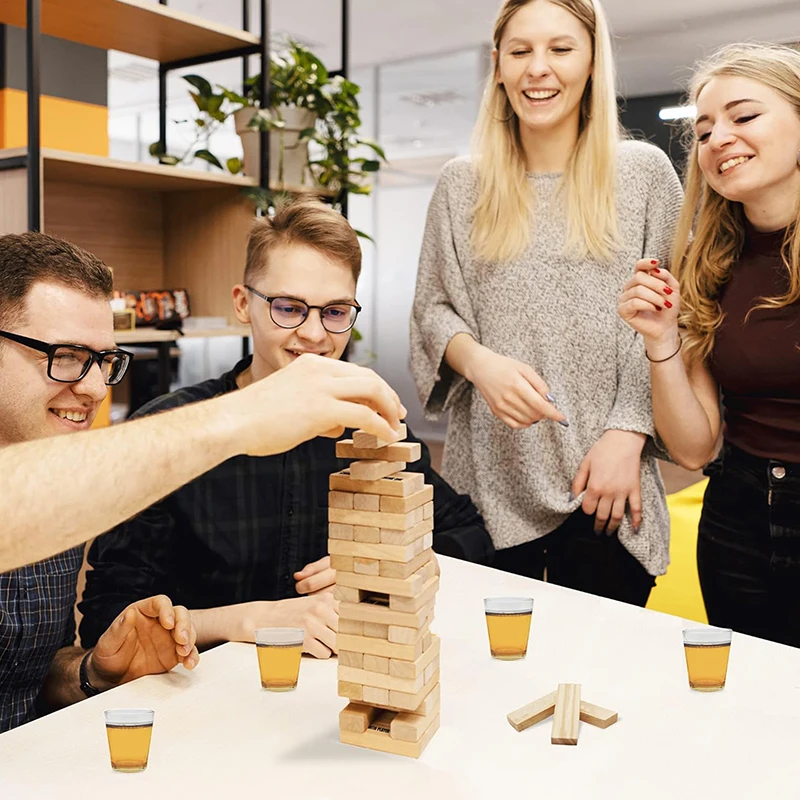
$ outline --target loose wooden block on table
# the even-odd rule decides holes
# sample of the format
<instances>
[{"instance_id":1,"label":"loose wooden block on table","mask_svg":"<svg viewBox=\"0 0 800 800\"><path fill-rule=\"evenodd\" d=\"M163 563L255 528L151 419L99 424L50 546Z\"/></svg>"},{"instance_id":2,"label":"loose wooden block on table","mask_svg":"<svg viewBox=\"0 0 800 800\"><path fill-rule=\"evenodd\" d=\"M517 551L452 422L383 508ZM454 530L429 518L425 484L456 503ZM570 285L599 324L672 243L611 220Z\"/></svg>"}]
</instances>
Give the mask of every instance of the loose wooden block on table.
<instances>
[{"instance_id":1,"label":"loose wooden block on table","mask_svg":"<svg viewBox=\"0 0 800 800\"><path fill-rule=\"evenodd\" d=\"M438 729L439 725L439 716L433 719L431 724L418 742L409 742L393 739L390 734L369 729L362 733L347 731L340 731L340 741L345 744L354 745L387 753L416 758L420 756L429 742Z\"/></svg>"},{"instance_id":2,"label":"loose wooden block on table","mask_svg":"<svg viewBox=\"0 0 800 800\"><path fill-rule=\"evenodd\" d=\"M386 657L366 653L362 655L362 664L360 668L366 671L388 675L390 668L390 660Z\"/></svg>"},{"instance_id":3,"label":"loose wooden block on table","mask_svg":"<svg viewBox=\"0 0 800 800\"><path fill-rule=\"evenodd\" d=\"M383 447L393 442L383 440L376 436L362 430L355 430L352 441L355 447L373 449ZM405 424L401 423L397 431L398 437L396 441L400 441L406 438L407 434L407 428Z\"/></svg>"},{"instance_id":4,"label":"loose wooden block on table","mask_svg":"<svg viewBox=\"0 0 800 800\"><path fill-rule=\"evenodd\" d=\"M343 634L340 630L337 636L337 649L355 652L367 653L388 658L413 662L425 651L424 638L420 638L415 644L400 644L391 642L387 639Z\"/></svg>"},{"instance_id":5,"label":"loose wooden block on table","mask_svg":"<svg viewBox=\"0 0 800 800\"><path fill-rule=\"evenodd\" d=\"M339 606L340 621L344 619L355 620L364 623L375 623L390 626L396 626L404 628L420 628L427 624L428 620L432 615L433 604L411 613L396 611L386 607L365 602L355 604L343 602Z\"/></svg>"},{"instance_id":6,"label":"loose wooden block on table","mask_svg":"<svg viewBox=\"0 0 800 800\"><path fill-rule=\"evenodd\" d=\"M507 718L510 724L518 731L523 731L544 719L550 716L554 713L556 701L556 692L554 691L508 714Z\"/></svg>"},{"instance_id":7,"label":"loose wooden block on table","mask_svg":"<svg viewBox=\"0 0 800 800\"><path fill-rule=\"evenodd\" d=\"M329 491L328 496L328 506L344 509L353 509L355 495L349 492Z\"/></svg>"},{"instance_id":8,"label":"loose wooden block on table","mask_svg":"<svg viewBox=\"0 0 800 800\"><path fill-rule=\"evenodd\" d=\"M380 495L361 493L356 494L352 495L353 500L353 504L352 508L356 510L371 511L380 511Z\"/></svg>"},{"instance_id":9,"label":"loose wooden block on table","mask_svg":"<svg viewBox=\"0 0 800 800\"><path fill-rule=\"evenodd\" d=\"M358 526L376 527L380 529L390 529L406 531L423 521L423 507L414 509L404 514L394 514L335 508L329 506L328 513L329 522L347 524ZM354 539L357 532L354 531Z\"/></svg>"},{"instance_id":10,"label":"loose wooden block on table","mask_svg":"<svg viewBox=\"0 0 800 800\"><path fill-rule=\"evenodd\" d=\"M428 563L433 559L433 551L428 549L421 552L409 562L403 563L381 560L379 562L379 576L397 579L406 579L423 568Z\"/></svg>"},{"instance_id":11,"label":"loose wooden block on table","mask_svg":"<svg viewBox=\"0 0 800 800\"><path fill-rule=\"evenodd\" d=\"M431 533L431 542L432 540L432 532L434 527L432 519L422 521L410 528L404 531L400 530L381 529L379 533L380 543L383 544L398 545L402 546L410 544Z\"/></svg>"},{"instance_id":12,"label":"loose wooden block on table","mask_svg":"<svg viewBox=\"0 0 800 800\"><path fill-rule=\"evenodd\" d=\"M578 741L580 706L580 698L581 688L579 684L559 684L556 696L556 701L551 738L551 744L559 744L576 745Z\"/></svg>"},{"instance_id":13,"label":"loose wooden block on table","mask_svg":"<svg viewBox=\"0 0 800 800\"><path fill-rule=\"evenodd\" d=\"M373 576L379 576L380 572L380 561L372 559L366 559L357 557L353 559L354 565L354 573L357 574Z\"/></svg>"},{"instance_id":14,"label":"loose wooden block on table","mask_svg":"<svg viewBox=\"0 0 800 800\"><path fill-rule=\"evenodd\" d=\"M604 708L582 701L580 703L580 720L596 727L604 729L609 727L618 721L618 712Z\"/></svg>"},{"instance_id":15,"label":"loose wooden block on table","mask_svg":"<svg viewBox=\"0 0 800 800\"><path fill-rule=\"evenodd\" d=\"M398 513L402 514L424 505L433 500L433 486L429 485L425 485L421 490L406 497L380 496L379 501L380 511L387 513Z\"/></svg>"},{"instance_id":16,"label":"loose wooden block on table","mask_svg":"<svg viewBox=\"0 0 800 800\"><path fill-rule=\"evenodd\" d=\"M362 669L364 668L364 654L359 652L352 652L345 650L339 649L338 658L338 662L340 666L345 666L353 668Z\"/></svg>"},{"instance_id":17,"label":"loose wooden block on table","mask_svg":"<svg viewBox=\"0 0 800 800\"><path fill-rule=\"evenodd\" d=\"M349 731L358 733L362 733L367 730L372 721L380 711L374 707L353 702L351 702L339 713L339 725L341 731Z\"/></svg>"},{"instance_id":18,"label":"loose wooden block on table","mask_svg":"<svg viewBox=\"0 0 800 800\"><path fill-rule=\"evenodd\" d=\"M384 461L377 460L375 461L361 460L352 462L349 469L352 477L356 480L371 481L375 481L406 469L406 462Z\"/></svg>"},{"instance_id":19,"label":"loose wooden block on table","mask_svg":"<svg viewBox=\"0 0 800 800\"><path fill-rule=\"evenodd\" d=\"M336 458L367 460L374 459L392 461L415 462L421 458L421 444L417 442L400 442L392 443L380 448L360 448L355 446L352 439L343 439L336 443Z\"/></svg>"},{"instance_id":20,"label":"loose wooden block on table","mask_svg":"<svg viewBox=\"0 0 800 800\"><path fill-rule=\"evenodd\" d=\"M329 489L346 492L376 494L384 496L406 497L422 490L425 484L425 477L423 473L405 472L400 472L375 481L369 481L357 480L352 477L349 468L330 475L329 481Z\"/></svg>"},{"instance_id":21,"label":"loose wooden block on table","mask_svg":"<svg viewBox=\"0 0 800 800\"><path fill-rule=\"evenodd\" d=\"M435 565L434 561L430 561L406 581L419 581L419 588L412 594L403 594L399 592L389 592L390 596L389 606L391 610L414 612L433 601L435 595L439 587L439 576L435 575ZM380 578L377 580L394 580ZM398 581L399 584L405 581Z\"/></svg>"},{"instance_id":22,"label":"loose wooden block on table","mask_svg":"<svg viewBox=\"0 0 800 800\"><path fill-rule=\"evenodd\" d=\"M389 674L392 676L405 679L414 680L420 677L424 677L426 669L438 660L440 652L440 638L433 636L429 647L414 661L394 659L389 660Z\"/></svg>"}]
</instances>

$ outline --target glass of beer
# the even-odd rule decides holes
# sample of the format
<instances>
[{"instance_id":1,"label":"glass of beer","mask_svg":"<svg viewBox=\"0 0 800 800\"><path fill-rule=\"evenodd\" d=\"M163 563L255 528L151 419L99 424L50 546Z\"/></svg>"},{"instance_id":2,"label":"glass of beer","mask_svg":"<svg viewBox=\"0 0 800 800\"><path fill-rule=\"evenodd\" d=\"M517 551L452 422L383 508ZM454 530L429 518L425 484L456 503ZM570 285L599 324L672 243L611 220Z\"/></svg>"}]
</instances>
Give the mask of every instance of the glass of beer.
<instances>
[{"instance_id":1,"label":"glass of beer","mask_svg":"<svg viewBox=\"0 0 800 800\"><path fill-rule=\"evenodd\" d=\"M687 665L689 684L692 689L705 692L718 691L725 687L732 634L730 629L708 627L687 629L683 630L684 649Z\"/></svg>"},{"instance_id":2,"label":"glass of beer","mask_svg":"<svg viewBox=\"0 0 800 800\"><path fill-rule=\"evenodd\" d=\"M121 772L141 772L147 767L155 711L147 709L111 709L104 712L112 769Z\"/></svg>"},{"instance_id":3,"label":"glass of beer","mask_svg":"<svg viewBox=\"0 0 800 800\"><path fill-rule=\"evenodd\" d=\"M262 688L269 691L290 691L296 688L305 633L303 629L291 628L263 628L255 630L255 638Z\"/></svg>"},{"instance_id":4,"label":"glass of beer","mask_svg":"<svg viewBox=\"0 0 800 800\"><path fill-rule=\"evenodd\" d=\"M495 597L485 598L484 603L491 656L501 660L517 660L526 656L533 605L533 599L529 597Z\"/></svg>"}]
</instances>

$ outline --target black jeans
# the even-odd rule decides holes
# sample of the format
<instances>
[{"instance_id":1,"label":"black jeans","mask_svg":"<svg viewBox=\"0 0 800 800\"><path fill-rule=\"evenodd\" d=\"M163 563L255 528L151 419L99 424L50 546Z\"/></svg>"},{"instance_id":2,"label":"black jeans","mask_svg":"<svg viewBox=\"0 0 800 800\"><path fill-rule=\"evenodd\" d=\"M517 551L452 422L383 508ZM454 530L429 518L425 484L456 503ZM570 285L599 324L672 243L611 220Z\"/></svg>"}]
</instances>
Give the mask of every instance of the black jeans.
<instances>
[{"instance_id":1,"label":"black jeans","mask_svg":"<svg viewBox=\"0 0 800 800\"><path fill-rule=\"evenodd\" d=\"M796 647L800 646L800 464L755 457L725 443L719 458L705 469L710 479L705 494L698 534L697 561L702 592L711 624Z\"/></svg>"},{"instance_id":2,"label":"black jeans","mask_svg":"<svg viewBox=\"0 0 800 800\"><path fill-rule=\"evenodd\" d=\"M594 518L578 509L558 528L537 540L513 547L496 551L493 566L504 571L541 580L546 572L547 582L643 607L646 603L655 580L619 541L616 535L595 534L593 530Z\"/></svg>"}]
</instances>

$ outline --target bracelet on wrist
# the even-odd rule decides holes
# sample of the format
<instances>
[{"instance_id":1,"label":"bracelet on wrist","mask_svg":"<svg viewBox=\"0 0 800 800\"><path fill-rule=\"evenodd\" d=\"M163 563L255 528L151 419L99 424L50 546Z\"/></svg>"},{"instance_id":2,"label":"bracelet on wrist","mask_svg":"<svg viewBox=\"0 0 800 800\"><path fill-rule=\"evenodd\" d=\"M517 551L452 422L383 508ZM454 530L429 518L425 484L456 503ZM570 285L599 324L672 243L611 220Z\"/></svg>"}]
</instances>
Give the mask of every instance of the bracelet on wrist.
<instances>
[{"instance_id":1,"label":"bracelet on wrist","mask_svg":"<svg viewBox=\"0 0 800 800\"><path fill-rule=\"evenodd\" d=\"M671 354L665 358L661 359L654 359L650 357L645 347L645 354L647 359L652 363L662 363L667 361L671 359L675 356L681 351L682 347L682 338L679 333L679 343L677 349Z\"/></svg>"},{"instance_id":2,"label":"bracelet on wrist","mask_svg":"<svg viewBox=\"0 0 800 800\"><path fill-rule=\"evenodd\" d=\"M92 685L89 679L87 669L87 662L93 652L93 647L84 655L80 663L79 670L79 682L81 691L88 697L96 696L101 693L101 690Z\"/></svg>"}]
</instances>

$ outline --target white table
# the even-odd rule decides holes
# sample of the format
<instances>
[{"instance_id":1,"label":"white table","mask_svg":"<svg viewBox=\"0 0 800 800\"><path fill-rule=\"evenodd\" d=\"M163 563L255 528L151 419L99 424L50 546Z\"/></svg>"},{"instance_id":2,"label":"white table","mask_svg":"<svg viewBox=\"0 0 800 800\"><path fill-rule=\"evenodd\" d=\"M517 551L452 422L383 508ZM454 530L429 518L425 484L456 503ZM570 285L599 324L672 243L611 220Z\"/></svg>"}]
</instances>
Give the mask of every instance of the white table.
<instances>
[{"instance_id":1,"label":"white table","mask_svg":"<svg viewBox=\"0 0 800 800\"><path fill-rule=\"evenodd\" d=\"M681 637L682 620L460 562L442 558L442 581L433 628L442 638L442 726L419 761L342 745L338 741L337 714L346 702L336 694L336 661L303 660L298 691L277 695L260 691L254 646L231 643L204 654L198 670L144 678L0 736L0 799L191 798L259 797L268 798L500 800L504 798L594 798L770 800L800 797L800 651L735 634L725 691L699 694L688 689ZM585 700L620 712L619 723L603 731L582 723L578 747L550 745L550 720L519 734L506 721L506 713L556 688L558 682L580 682ZM528 658L517 662L498 662L489 657L481 598L500 594L531 594L535 602ZM110 770L102 710L109 707L152 707L156 713L149 768L142 774L116 774Z\"/></svg>"}]
</instances>

